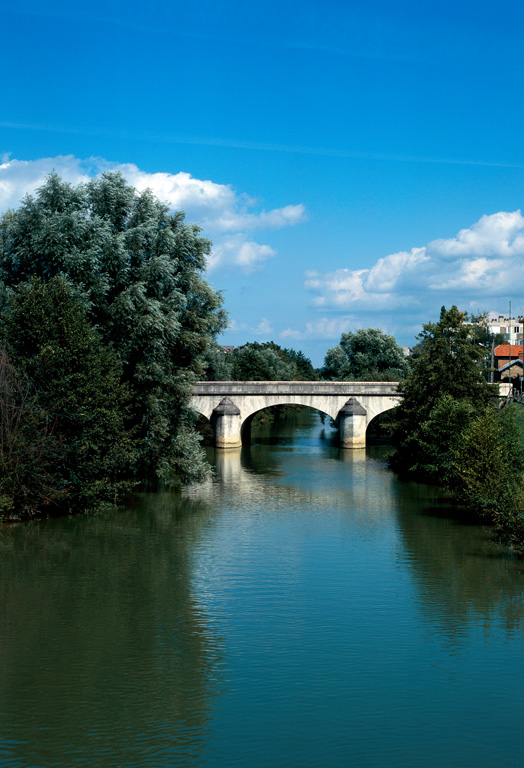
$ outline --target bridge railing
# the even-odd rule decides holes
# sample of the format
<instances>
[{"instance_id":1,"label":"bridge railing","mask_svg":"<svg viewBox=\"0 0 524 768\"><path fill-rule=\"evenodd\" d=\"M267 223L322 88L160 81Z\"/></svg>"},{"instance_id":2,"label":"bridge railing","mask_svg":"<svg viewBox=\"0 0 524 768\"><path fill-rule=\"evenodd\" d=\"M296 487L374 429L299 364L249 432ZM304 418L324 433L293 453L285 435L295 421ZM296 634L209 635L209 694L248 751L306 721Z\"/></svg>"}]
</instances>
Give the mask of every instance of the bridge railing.
<instances>
[{"instance_id":1,"label":"bridge railing","mask_svg":"<svg viewBox=\"0 0 524 768\"><path fill-rule=\"evenodd\" d=\"M197 383L193 389L193 394L200 395L222 394L227 395L247 395L255 393L260 394L283 395L289 394L350 396L355 395L389 395L398 393L398 382L372 382L354 381L332 382L290 381L206 381Z\"/></svg>"}]
</instances>

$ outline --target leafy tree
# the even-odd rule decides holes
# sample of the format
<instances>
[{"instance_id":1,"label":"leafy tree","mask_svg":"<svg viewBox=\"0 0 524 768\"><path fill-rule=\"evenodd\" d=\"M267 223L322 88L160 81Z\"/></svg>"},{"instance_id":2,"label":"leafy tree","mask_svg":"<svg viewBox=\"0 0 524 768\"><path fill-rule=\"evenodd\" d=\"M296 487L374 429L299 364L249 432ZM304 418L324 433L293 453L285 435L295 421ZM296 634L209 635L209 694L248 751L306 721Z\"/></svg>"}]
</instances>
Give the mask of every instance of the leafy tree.
<instances>
[{"instance_id":1,"label":"leafy tree","mask_svg":"<svg viewBox=\"0 0 524 768\"><path fill-rule=\"evenodd\" d=\"M378 329L366 329L353 332L342 333L339 345L327 350L321 374L322 378L330 380L340 380L397 381L406 374L408 365L402 350L394 338Z\"/></svg>"},{"instance_id":2,"label":"leafy tree","mask_svg":"<svg viewBox=\"0 0 524 768\"><path fill-rule=\"evenodd\" d=\"M114 502L131 487L129 481L135 458L135 442L129 429L130 404L129 387L121 382L121 364L114 352L102 344L99 335L87 320L85 308L72 287L63 276L57 275L44 284L37 276L21 285L4 308L2 330L11 358L16 361L20 373L32 382L36 396L27 414L27 406L20 402L20 417L37 445L45 445L47 450L37 449L48 479L38 481L37 486L49 488L47 504L65 511L96 506L101 502ZM32 513L24 493L13 494L22 514ZM54 443L49 447L47 423L52 425ZM34 458L25 462L27 472L39 463ZM52 460L52 480L48 467ZM25 401L31 403L26 394Z\"/></svg>"},{"instance_id":3,"label":"leafy tree","mask_svg":"<svg viewBox=\"0 0 524 768\"><path fill-rule=\"evenodd\" d=\"M205 369L204 378L208 381L227 381L231 380L231 353L226 353L214 340L208 346L204 354L204 365Z\"/></svg>"},{"instance_id":4,"label":"leafy tree","mask_svg":"<svg viewBox=\"0 0 524 768\"><path fill-rule=\"evenodd\" d=\"M413 452L414 462L410 469L411 474L419 475L434 483L447 486L452 484L452 472L453 450L459 441L463 431L475 415L475 411L471 403L466 400L458 400L447 394L443 394L435 403L426 420L421 422L416 433L406 438L405 449L410 448Z\"/></svg>"},{"instance_id":5,"label":"leafy tree","mask_svg":"<svg viewBox=\"0 0 524 768\"><path fill-rule=\"evenodd\" d=\"M491 408L484 411L473 420L463 432L452 454L453 490L459 501L469 509L484 517L488 522L496 526L496 533L501 541L514 547L519 554L524 554L524 452L523 437L516 418L516 409L507 406L501 412Z\"/></svg>"},{"instance_id":6,"label":"leafy tree","mask_svg":"<svg viewBox=\"0 0 524 768\"><path fill-rule=\"evenodd\" d=\"M507 343L505 335L501 333L493 334L488 327L488 312L480 312L476 314L469 314L465 315L465 320L469 325L470 335L480 344L484 345L490 349L492 342L495 347L501 344Z\"/></svg>"},{"instance_id":7,"label":"leafy tree","mask_svg":"<svg viewBox=\"0 0 524 768\"><path fill-rule=\"evenodd\" d=\"M17 291L35 275L46 283L58 274L65 275L82 302L90 325L96 328L104 344L113 348L122 366L122 379L130 386L133 408L133 422L138 443L137 471L141 478L155 477L170 482L181 476L186 479L200 476L205 470L205 461L198 447L198 437L193 428L194 415L189 406L193 383L202 375L205 349L225 324L225 314L221 308L222 299L202 277L211 243L199 235L199 226L185 224L183 213L170 214L167 206L159 201L148 190L138 195L119 174L107 174L84 185L70 186L53 173L34 197L27 197L19 209L6 213L0 221L0 279L4 292ZM188 450L195 462L190 468L187 461Z\"/></svg>"},{"instance_id":8,"label":"leafy tree","mask_svg":"<svg viewBox=\"0 0 524 768\"><path fill-rule=\"evenodd\" d=\"M231 371L233 380L242 381L260 381L271 380L275 381L294 380L296 373L296 365L291 362L287 362L268 344L260 344L255 342L247 344L234 350L232 354L232 367Z\"/></svg>"},{"instance_id":9,"label":"leafy tree","mask_svg":"<svg viewBox=\"0 0 524 768\"><path fill-rule=\"evenodd\" d=\"M409 373L399 384L404 398L396 411L396 423L393 437L395 451L390 460L393 467L397 472L442 482L449 465L449 452L460 432L474 415L483 411L493 393L486 381L483 365L484 350L471 335L469 327L464 324L464 315L454 306L448 310L442 308L438 323L429 323L424 326L410 363Z\"/></svg>"},{"instance_id":10,"label":"leafy tree","mask_svg":"<svg viewBox=\"0 0 524 768\"><path fill-rule=\"evenodd\" d=\"M310 359L301 351L297 351L290 348L283 348L273 342L267 342L264 346L273 350L278 354L285 363L292 364L295 368L293 379L299 381L311 381L318 380L318 375L312 364Z\"/></svg>"},{"instance_id":11,"label":"leafy tree","mask_svg":"<svg viewBox=\"0 0 524 768\"><path fill-rule=\"evenodd\" d=\"M492 351L499 345L508 343L505 335L501 333L493 334L489 329L487 324L488 320L488 312L465 315L465 320L468 324L469 332L471 337L483 350L484 364L486 380L490 382L493 369Z\"/></svg>"},{"instance_id":12,"label":"leafy tree","mask_svg":"<svg viewBox=\"0 0 524 768\"><path fill-rule=\"evenodd\" d=\"M227 354L215 343L209 345L205 354L206 380L279 380L317 380L318 376L310 360L300 351L284 348L271 341L262 343L256 342L251 342L235 349Z\"/></svg>"},{"instance_id":13,"label":"leafy tree","mask_svg":"<svg viewBox=\"0 0 524 768\"><path fill-rule=\"evenodd\" d=\"M47 413L39 406L34 388L28 379L15 369L5 349L0 352L0 519L16 517L33 516L38 510L58 502L61 494L54 481L53 466L58 442L53 434L53 424Z\"/></svg>"}]
</instances>

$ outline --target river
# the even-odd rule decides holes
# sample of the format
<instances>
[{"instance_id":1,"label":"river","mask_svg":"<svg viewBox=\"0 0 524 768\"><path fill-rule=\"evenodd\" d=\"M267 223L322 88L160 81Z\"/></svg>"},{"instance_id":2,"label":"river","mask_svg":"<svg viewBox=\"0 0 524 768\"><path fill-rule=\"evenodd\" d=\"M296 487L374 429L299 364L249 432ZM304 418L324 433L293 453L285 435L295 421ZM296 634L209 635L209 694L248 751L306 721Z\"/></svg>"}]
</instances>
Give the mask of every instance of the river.
<instances>
[{"instance_id":1,"label":"river","mask_svg":"<svg viewBox=\"0 0 524 768\"><path fill-rule=\"evenodd\" d=\"M0 528L0 766L16 768L95 767L348 768L515 767L524 764L524 565L497 548L480 526L464 524L439 490L397 480L384 464L382 447L355 453L339 451L329 428L306 410L283 421L277 430L265 426L253 431L253 446L221 455L208 451L217 477L180 493L138 494L127 507L104 515L42 521Z\"/></svg>"}]
</instances>

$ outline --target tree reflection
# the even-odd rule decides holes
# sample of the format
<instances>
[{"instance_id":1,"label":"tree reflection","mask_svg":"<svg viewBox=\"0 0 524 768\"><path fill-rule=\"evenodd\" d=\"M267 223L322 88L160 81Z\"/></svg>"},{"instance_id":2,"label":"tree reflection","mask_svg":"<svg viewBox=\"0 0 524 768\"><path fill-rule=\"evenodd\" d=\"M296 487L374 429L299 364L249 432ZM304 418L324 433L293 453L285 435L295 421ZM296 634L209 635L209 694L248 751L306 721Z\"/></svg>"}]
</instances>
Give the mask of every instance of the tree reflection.
<instances>
[{"instance_id":1,"label":"tree reflection","mask_svg":"<svg viewBox=\"0 0 524 768\"><path fill-rule=\"evenodd\" d=\"M402 559L411 567L420 596L419 605L423 614L449 638L459 643L466 624L473 619L484 621L484 631L489 634L490 624L501 622L507 632L519 631L524 633L524 565L490 540L489 532L478 522L467 522L460 517L460 512L438 489L411 482L395 482L395 492L397 497L399 530L405 549Z\"/></svg>"},{"instance_id":2,"label":"tree reflection","mask_svg":"<svg viewBox=\"0 0 524 768\"><path fill-rule=\"evenodd\" d=\"M182 498L175 494L156 494L137 499L133 509L96 518L50 521L7 529L2 538L1 590L3 622L0 663L1 711L3 726L1 747L3 754L19 766L87 764L91 766L148 765L193 764L205 739L211 699L220 691L221 642L208 628L206 618L192 594L190 555L208 515L204 502Z\"/></svg>"}]
</instances>

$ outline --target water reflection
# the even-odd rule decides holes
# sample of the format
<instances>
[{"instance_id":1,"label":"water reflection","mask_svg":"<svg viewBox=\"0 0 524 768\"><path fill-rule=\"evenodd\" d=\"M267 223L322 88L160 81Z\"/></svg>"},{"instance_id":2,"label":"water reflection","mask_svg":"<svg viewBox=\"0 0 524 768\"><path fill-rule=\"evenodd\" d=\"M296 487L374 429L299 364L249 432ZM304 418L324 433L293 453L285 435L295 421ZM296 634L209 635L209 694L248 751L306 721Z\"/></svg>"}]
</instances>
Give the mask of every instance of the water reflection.
<instances>
[{"instance_id":1,"label":"water reflection","mask_svg":"<svg viewBox=\"0 0 524 768\"><path fill-rule=\"evenodd\" d=\"M0 710L2 725L1 757L12 766L121 766L170 764L192 764L206 737L210 706L221 685L221 642L216 633L210 634L204 617L191 592L191 557L210 512L201 502L183 500L169 493L136 500L134 509L102 517L42 522L2 531L1 579L2 631L0 647Z\"/></svg>"},{"instance_id":2,"label":"water reflection","mask_svg":"<svg viewBox=\"0 0 524 768\"><path fill-rule=\"evenodd\" d=\"M338 448L335 433L326 438L324 428L311 429L311 422L303 417L292 416L284 424L280 423L281 435L279 443L272 427L262 425L253 436L254 445L230 451L209 451L209 458L216 468L217 478L202 486L192 488L188 496L211 503L221 497L227 505L232 494L236 504L249 510L257 499L270 517L273 509L308 510L308 514L338 511L354 525L360 522L367 530L386 525L395 535L395 557L408 570L418 589L417 603L424 617L443 638L463 637L467 621L484 621L484 631L488 633L491 622L501 622L508 631L524 632L524 565L493 543L487 530L477 523L467 524L445 494L437 488L416 483L399 481L385 466L387 448L374 446L364 450L352 451ZM317 454L323 459L316 465L311 459ZM322 442L316 439L322 433Z\"/></svg>"},{"instance_id":3,"label":"water reflection","mask_svg":"<svg viewBox=\"0 0 524 768\"><path fill-rule=\"evenodd\" d=\"M254 434L252 447L208 453L217 471L213 479L180 493L138 496L128 509L104 516L44 522L3 529L0 539L0 596L3 616L0 643L0 765L21 768L57 766L223 766L243 768L357 765L361 768L519 765L519 712L524 705L519 675L524 672L522 641L524 584L521 564L500 554L479 527L463 525L438 490L397 481L383 463L383 450L341 451L328 429L314 420L296 418L280 424L280 440L269 429ZM490 742L491 729L497 728L498 744Z\"/></svg>"},{"instance_id":4,"label":"water reflection","mask_svg":"<svg viewBox=\"0 0 524 768\"><path fill-rule=\"evenodd\" d=\"M418 602L421 611L431 625L449 639L464 639L465 627L481 620L484 633L489 634L491 626L500 623L508 633L517 631L524 637L524 565L492 541L487 530L477 522L466 522L447 497L437 490L413 483L397 482L395 492L399 511L398 522L404 550L400 558L411 570L419 593Z\"/></svg>"}]
</instances>

